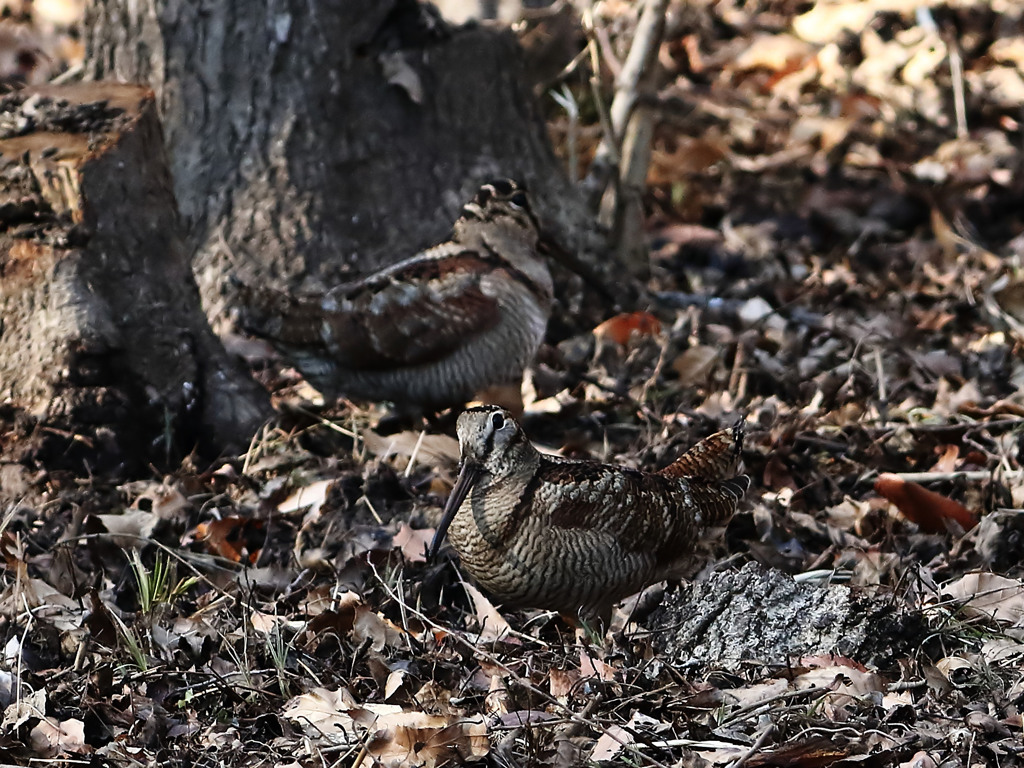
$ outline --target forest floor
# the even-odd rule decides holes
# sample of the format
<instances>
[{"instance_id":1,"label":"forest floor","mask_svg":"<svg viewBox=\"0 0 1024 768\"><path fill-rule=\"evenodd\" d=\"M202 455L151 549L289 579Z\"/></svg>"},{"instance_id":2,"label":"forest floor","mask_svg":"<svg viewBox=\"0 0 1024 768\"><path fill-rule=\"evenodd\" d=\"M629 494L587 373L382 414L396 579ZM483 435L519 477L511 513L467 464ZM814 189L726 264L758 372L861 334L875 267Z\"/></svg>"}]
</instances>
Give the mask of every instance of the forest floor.
<instances>
[{"instance_id":1,"label":"forest floor","mask_svg":"<svg viewBox=\"0 0 1024 768\"><path fill-rule=\"evenodd\" d=\"M284 413L239 459L112 487L38 472L34 500L5 510L0 521L1 762L82 765L433 765L469 759L495 765L818 766L1009 766L1024 763L1024 359L1024 18L1013 2L910 3L884 0L832 3L727 2L676 4L659 60L667 76L653 102L659 117L645 203L649 223L652 305L546 344L528 381L524 429L538 445L561 454L648 468L661 467L703 436L742 417L749 432L743 459L753 487L730 525L707 540L691 586L668 584L665 601L748 569L847 594L916 618L883 654L810 652L734 658L671 651L675 627L659 612L622 606L605 638L581 636L551 613L504 610L461 581L454 559L428 564L424 555L459 460L451 429L383 435L377 406L314 407L289 371L262 371ZM570 166L583 172L601 133L584 72L573 72L554 91L574 96L582 117L575 128L547 92L551 134ZM604 2L596 18L609 87L634 21L630 3ZM542 33L578 52L584 43L579 28L541 20L523 34L528 46Z\"/></svg>"}]
</instances>

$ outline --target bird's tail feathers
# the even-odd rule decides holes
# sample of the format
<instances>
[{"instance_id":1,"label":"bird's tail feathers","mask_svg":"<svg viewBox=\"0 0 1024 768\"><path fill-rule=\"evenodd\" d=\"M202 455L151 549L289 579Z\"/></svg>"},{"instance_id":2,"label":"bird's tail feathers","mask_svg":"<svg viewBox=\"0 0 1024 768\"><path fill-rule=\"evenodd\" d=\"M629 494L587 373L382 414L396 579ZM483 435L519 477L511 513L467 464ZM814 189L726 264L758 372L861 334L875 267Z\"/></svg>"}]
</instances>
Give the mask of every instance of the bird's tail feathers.
<instances>
[{"instance_id":1,"label":"bird's tail feathers","mask_svg":"<svg viewBox=\"0 0 1024 768\"><path fill-rule=\"evenodd\" d=\"M662 476L673 478L686 478L700 481L711 482L726 480L734 477L738 474L743 441L745 434L744 424L741 420L734 426L710 435L695 445L671 464L659 471Z\"/></svg>"}]
</instances>

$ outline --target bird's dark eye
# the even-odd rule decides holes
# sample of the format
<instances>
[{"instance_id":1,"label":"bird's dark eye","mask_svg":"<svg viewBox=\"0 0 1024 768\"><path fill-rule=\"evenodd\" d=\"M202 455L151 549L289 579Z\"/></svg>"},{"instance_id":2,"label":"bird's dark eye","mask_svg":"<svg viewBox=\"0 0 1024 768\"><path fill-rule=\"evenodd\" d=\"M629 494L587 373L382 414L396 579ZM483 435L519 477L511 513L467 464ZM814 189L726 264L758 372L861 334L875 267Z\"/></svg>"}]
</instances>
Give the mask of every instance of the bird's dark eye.
<instances>
[{"instance_id":1,"label":"bird's dark eye","mask_svg":"<svg viewBox=\"0 0 1024 768\"><path fill-rule=\"evenodd\" d=\"M502 413L498 412L492 413L492 426L494 430L500 430L504 426L506 422L505 418Z\"/></svg>"},{"instance_id":2,"label":"bird's dark eye","mask_svg":"<svg viewBox=\"0 0 1024 768\"><path fill-rule=\"evenodd\" d=\"M514 193L509 199L511 203L521 208L525 209L528 205L527 197L525 193L521 191Z\"/></svg>"}]
</instances>

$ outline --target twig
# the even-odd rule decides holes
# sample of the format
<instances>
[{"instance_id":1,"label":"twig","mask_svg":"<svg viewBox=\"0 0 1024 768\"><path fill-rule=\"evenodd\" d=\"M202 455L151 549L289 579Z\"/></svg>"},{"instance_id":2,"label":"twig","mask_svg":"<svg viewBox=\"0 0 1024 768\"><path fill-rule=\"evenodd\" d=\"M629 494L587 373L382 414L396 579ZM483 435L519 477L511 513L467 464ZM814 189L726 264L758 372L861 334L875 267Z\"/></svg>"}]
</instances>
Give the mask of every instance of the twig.
<instances>
[{"instance_id":1,"label":"twig","mask_svg":"<svg viewBox=\"0 0 1024 768\"><path fill-rule=\"evenodd\" d=\"M544 82L537 91L543 93L549 91L558 83L564 83L565 80L574 73L579 66L591 53L585 46L560 72L548 81Z\"/></svg>"},{"instance_id":2,"label":"twig","mask_svg":"<svg viewBox=\"0 0 1024 768\"><path fill-rule=\"evenodd\" d=\"M76 80L83 77L85 69L84 64L78 64L71 67L62 73L56 76L48 82L52 85L65 84Z\"/></svg>"},{"instance_id":3,"label":"twig","mask_svg":"<svg viewBox=\"0 0 1024 768\"><path fill-rule=\"evenodd\" d=\"M872 437L885 437L898 428L906 429L916 433L947 432L957 430L968 431L982 429L988 430L1005 428L1010 429L1024 426L1024 418L1000 419L995 419L988 421L977 420L969 417L965 417L964 421L957 422L953 421L937 423L925 423L885 422L876 426L869 426L865 424L861 426L862 431Z\"/></svg>"},{"instance_id":4,"label":"twig","mask_svg":"<svg viewBox=\"0 0 1024 768\"><path fill-rule=\"evenodd\" d=\"M605 137L614 136L615 132L608 109L601 93L600 73L601 69L601 53L596 32L596 26L593 11L593 2L591 7L587 8L582 15L582 21L583 27L588 36L588 49L591 61L591 75L589 82L598 115L598 119ZM609 158L617 164L618 160L617 142L612 141L607 145L604 156L600 152L600 146L595 160L599 166L604 165L606 170L612 163L608 163ZM601 148L606 145L602 140Z\"/></svg>"},{"instance_id":5,"label":"twig","mask_svg":"<svg viewBox=\"0 0 1024 768\"><path fill-rule=\"evenodd\" d=\"M258 443L265 437L266 424L264 428L254 433L246 452L240 474L246 475L254 459L256 450Z\"/></svg>"},{"instance_id":6,"label":"twig","mask_svg":"<svg viewBox=\"0 0 1024 768\"><path fill-rule=\"evenodd\" d=\"M321 425L342 435L351 438L357 442L362 438L358 431L347 429L332 421L299 405L289 407L290 410L303 415L314 420Z\"/></svg>"},{"instance_id":7,"label":"twig","mask_svg":"<svg viewBox=\"0 0 1024 768\"><path fill-rule=\"evenodd\" d=\"M793 581L797 583L814 582L819 582L834 583L851 581L852 576L852 571L847 570L825 569L818 569L806 571L793 575Z\"/></svg>"},{"instance_id":8,"label":"twig","mask_svg":"<svg viewBox=\"0 0 1024 768\"><path fill-rule=\"evenodd\" d=\"M366 739L362 744L361 748L353 764L353 768L361 768L362 765L365 759L368 755L368 749L367 744L372 734L368 734Z\"/></svg>"},{"instance_id":9,"label":"twig","mask_svg":"<svg viewBox=\"0 0 1024 768\"><path fill-rule=\"evenodd\" d=\"M719 728L735 722L757 711L769 707L773 704L807 696L818 698L834 691L831 687L823 686L813 686L805 689L784 692L773 697L744 706L734 711L727 717L719 723Z\"/></svg>"},{"instance_id":10,"label":"twig","mask_svg":"<svg viewBox=\"0 0 1024 768\"><path fill-rule=\"evenodd\" d=\"M886 403L888 399L887 393L886 380L880 347L874 347L874 361L876 370L878 395L880 403Z\"/></svg>"},{"instance_id":11,"label":"twig","mask_svg":"<svg viewBox=\"0 0 1024 768\"><path fill-rule=\"evenodd\" d=\"M954 100L954 107L958 138L962 139L968 137L968 129L966 115L963 69L962 59L956 38L950 37L947 43Z\"/></svg>"},{"instance_id":12,"label":"twig","mask_svg":"<svg viewBox=\"0 0 1024 768\"><path fill-rule=\"evenodd\" d=\"M608 114L608 125L603 125L605 133L596 153L587 185L593 192L595 198L605 192L610 171L620 160L623 141L627 126L633 113L643 86L649 79L664 32L666 12L669 0L647 0L643 6L630 49L616 82L615 94ZM611 202L604 200L601 206L606 222L613 219L607 214L618 209L613 197ZM593 15L590 9L590 22L593 29ZM593 56L595 64L599 64L596 52ZM638 124L637 131L643 126Z\"/></svg>"},{"instance_id":13,"label":"twig","mask_svg":"<svg viewBox=\"0 0 1024 768\"><path fill-rule=\"evenodd\" d=\"M739 387L740 379L744 369L746 361L747 346L741 336L737 342L734 360L727 387L727 391L737 402L740 396Z\"/></svg>"},{"instance_id":14,"label":"twig","mask_svg":"<svg viewBox=\"0 0 1024 768\"><path fill-rule=\"evenodd\" d=\"M611 106L609 115L614 133L612 139L618 144L638 99L641 82L650 71L655 60L664 32L666 10L668 6L668 0L647 0L644 5L637 26L631 47L616 83L616 93Z\"/></svg>"},{"instance_id":15,"label":"twig","mask_svg":"<svg viewBox=\"0 0 1024 768\"><path fill-rule=\"evenodd\" d=\"M651 155L651 146L654 130L654 111L646 107L638 107L634 111L627 124L622 144L617 206L615 207L614 248L620 263L624 264L631 273L639 277L646 277L649 272L648 254L644 234L644 214L642 197L646 182Z\"/></svg>"},{"instance_id":16,"label":"twig","mask_svg":"<svg viewBox=\"0 0 1024 768\"><path fill-rule=\"evenodd\" d=\"M641 405L646 404L649 391L657 382L664 368L671 339L671 334L666 334L665 338L661 346L658 359L654 368L650 376L645 382L639 395L638 400Z\"/></svg>"},{"instance_id":17,"label":"twig","mask_svg":"<svg viewBox=\"0 0 1024 768\"><path fill-rule=\"evenodd\" d=\"M580 713L580 718L584 721L591 716L598 706L603 700L603 694L598 692L591 698ZM570 738L581 735L583 728L582 722L577 721L572 721L568 728L564 732L564 738Z\"/></svg>"},{"instance_id":18,"label":"twig","mask_svg":"<svg viewBox=\"0 0 1024 768\"><path fill-rule=\"evenodd\" d=\"M598 42L605 63L615 79L620 78L623 67L622 63L615 54L614 49L608 31L607 27L594 25L594 33Z\"/></svg>"},{"instance_id":19,"label":"twig","mask_svg":"<svg viewBox=\"0 0 1024 768\"><path fill-rule=\"evenodd\" d=\"M764 746L768 739L775 731L775 724L769 724L758 737L748 751L743 754L736 760L730 764L729 768L740 768Z\"/></svg>"},{"instance_id":20,"label":"twig","mask_svg":"<svg viewBox=\"0 0 1024 768\"><path fill-rule=\"evenodd\" d=\"M940 37L946 45L949 61L954 100L954 107L958 138L965 138L968 134L964 93L963 64L955 35L942 34L929 8L923 6L916 9L915 13L917 24L926 32Z\"/></svg>"},{"instance_id":21,"label":"twig","mask_svg":"<svg viewBox=\"0 0 1024 768\"><path fill-rule=\"evenodd\" d=\"M578 149L579 107L570 89L563 84L561 92L551 91L551 97L562 107L568 118L567 141L568 167L570 179L575 185L579 179L579 153Z\"/></svg>"},{"instance_id":22,"label":"twig","mask_svg":"<svg viewBox=\"0 0 1024 768\"><path fill-rule=\"evenodd\" d=\"M421 430L409 459L403 475L406 478L410 477L412 470L426 434L426 430Z\"/></svg>"},{"instance_id":23,"label":"twig","mask_svg":"<svg viewBox=\"0 0 1024 768\"><path fill-rule=\"evenodd\" d=\"M1024 470L1014 470L1007 472L999 473L987 470L971 471L931 472L926 471L918 472L890 473L908 482L924 483L941 482L963 479L971 482L996 478L997 476L1003 479L1018 479L1024 474Z\"/></svg>"},{"instance_id":24,"label":"twig","mask_svg":"<svg viewBox=\"0 0 1024 768\"><path fill-rule=\"evenodd\" d=\"M717 740L700 740L679 738L675 739L650 742L649 747L660 749L666 749L676 747L687 747L691 749L697 750L701 749L705 750L736 749L743 745L734 743Z\"/></svg>"}]
</instances>

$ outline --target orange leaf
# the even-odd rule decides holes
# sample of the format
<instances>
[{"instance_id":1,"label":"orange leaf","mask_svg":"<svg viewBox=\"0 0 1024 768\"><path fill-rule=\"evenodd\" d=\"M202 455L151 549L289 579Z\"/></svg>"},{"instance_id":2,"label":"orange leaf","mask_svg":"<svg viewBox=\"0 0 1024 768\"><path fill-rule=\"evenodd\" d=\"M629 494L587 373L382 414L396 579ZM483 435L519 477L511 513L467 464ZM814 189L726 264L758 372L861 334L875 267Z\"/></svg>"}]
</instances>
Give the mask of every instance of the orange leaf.
<instances>
[{"instance_id":1,"label":"orange leaf","mask_svg":"<svg viewBox=\"0 0 1024 768\"><path fill-rule=\"evenodd\" d=\"M651 336L660 333L661 329L660 321L650 313L644 312L634 312L617 315L603 322L594 329L595 336L609 339L620 345L625 346L634 333L640 336Z\"/></svg>"},{"instance_id":2,"label":"orange leaf","mask_svg":"<svg viewBox=\"0 0 1024 768\"><path fill-rule=\"evenodd\" d=\"M895 505L904 517L918 525L922 530L931 533L946 532L945 520L955 520L965 532L971 530L977 523L975 516L960 503L940 494L927 489L916 483L907 481L892 473L882 473L875 482L875 491Z\"/></svg>"},{"instance_id":3,"label":"orange leaf","mask_svg":"<svg viewBox=\"0 0 1024 768\"><path fill-rule=\"evenodd\" d=\"M195 540L202 540L210 551L233 562L241 562L244 553L250 563L255 563L265 537L262 533L263 521L237 516L230 516L225 518L197 525L194 534Z\"/></svg>"}]
</instances>

